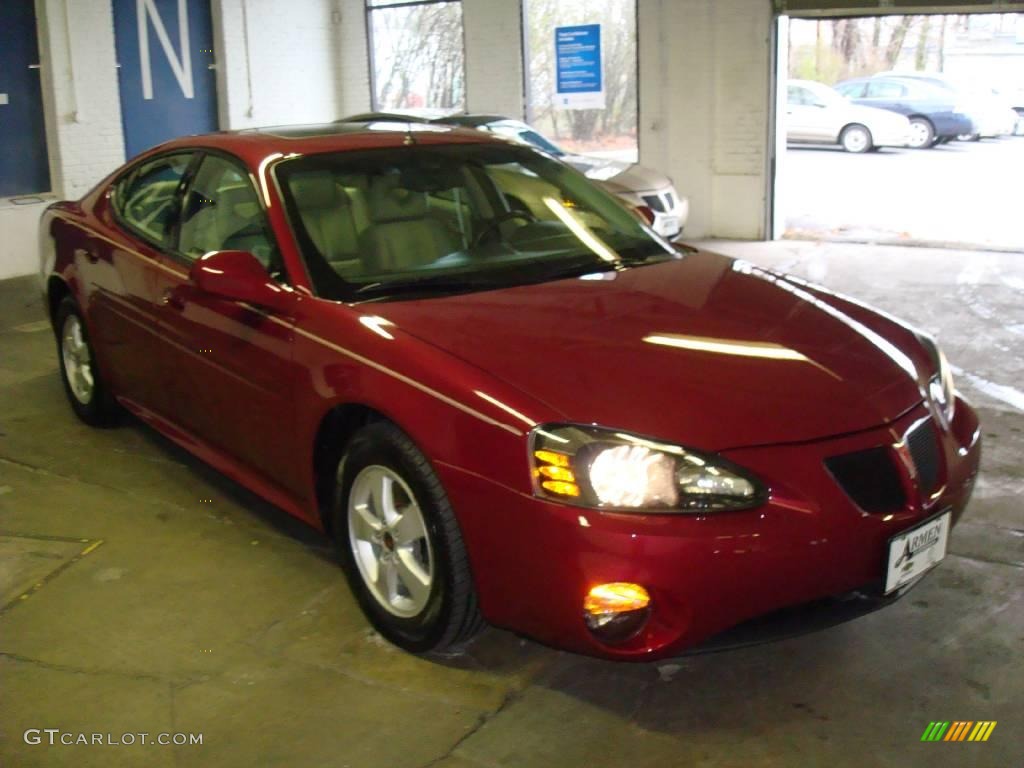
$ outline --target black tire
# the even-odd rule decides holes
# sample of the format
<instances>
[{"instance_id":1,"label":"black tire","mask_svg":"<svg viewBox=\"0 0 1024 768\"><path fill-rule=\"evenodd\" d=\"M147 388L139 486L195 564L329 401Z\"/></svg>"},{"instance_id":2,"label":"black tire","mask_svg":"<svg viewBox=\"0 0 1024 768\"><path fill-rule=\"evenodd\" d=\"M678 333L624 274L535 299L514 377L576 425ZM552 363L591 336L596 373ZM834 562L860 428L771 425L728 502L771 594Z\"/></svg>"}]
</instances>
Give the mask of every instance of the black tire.
<instances>
[{"instance_id":1,"label":"black tire","mask_svg":"<svg viewBox=\"0 0 1024 768\"><path fill-rule=\"evenodd\" d=\"M909 119L913 130L916 131L917 138L911 143L910 147L920 149L933 147L936 139L934 127L930 121L924 118L918 117Z\"/></svg>"},{"instance_id":2,"label":"black tire","mask_svg":"<svg viewBox=\"0 0 1024 768\"><path fill-rule=\"evenodd\" d=\"M873 138L869 129L865 126L858 124L852 124L845 127L841 133L840 138L840 143L844 150L851 153L865 153L872 150L873 146Z\"/></svg>"},{"instance_id":3,"label":"black tire","mask_svg":"<svg viewBox=\"0 0 1024 768\"><path fill-rule=\"evenodd\" d=\"M78 419L91 426L100 427L114 426L118 421L119 408L100 372L94 349L89 338L87 327L78 306L71 296L66 296L59 304L54 317L54 325L61 378L67 398ZM89 357L89 367L92 380L91 393L84 397L77 394L70 380L65 361L65 331L69 324L76 322Z\"/></svg>"},{"instance_id":4,"label":"black tire","mask_svg":"<svg viewBox=\"0 0 1024 768\"><path fill-rule=\"evenodd\" d=\"M364 427L352 439L339 465L332 514L332 530L338 553L352 590L371 624L390 642L412 653L452 651L480 632L485 625L479 610L467 553L458 523L439 479L425 456L403 432L390 422L377 422ZM411 491L425 524L433 563L433 577L426 605L414 617L401 617L389 612L372 592L357 565L350 538L349 501L355 479L366 467L383 467L398 475Z\"/></svg>"}]
</instances>

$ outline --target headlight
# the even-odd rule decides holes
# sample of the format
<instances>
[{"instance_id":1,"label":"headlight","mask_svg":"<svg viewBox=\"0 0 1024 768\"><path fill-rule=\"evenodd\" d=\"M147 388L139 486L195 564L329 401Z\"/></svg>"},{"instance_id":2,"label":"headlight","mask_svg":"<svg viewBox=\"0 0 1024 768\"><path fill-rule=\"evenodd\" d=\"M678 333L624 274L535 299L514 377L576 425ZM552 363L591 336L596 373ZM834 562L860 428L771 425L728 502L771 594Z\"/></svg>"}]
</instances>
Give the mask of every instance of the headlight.
<instances>
[{"instance_id":1,"label":"headlight","mask_svg":"<svg viewBox=\"0 0 1024 768\"><path fill-rule=\"evenodd\" d=\"M933 338L920 333L920 338L933 363L933 367L928 380L928 396L947 425L951 423L954 415L956 398L955 389L951 368L945 356Z\"/></svg>"},{"instance_id":2,"label":"headlight","mask_svg":"<svg viewBox=\"0 0 1024 768\"><path fill-rule=\"evenodd\" d=\"M601 509L655 513L702 513L746 509L763 504L767 495L763 485L747 473L726 460L675 445L658 442L632 434L579 425L546 425L535 429L531 435L530 455L536 495L575 505Z\"/></svg>"}]
</instances>

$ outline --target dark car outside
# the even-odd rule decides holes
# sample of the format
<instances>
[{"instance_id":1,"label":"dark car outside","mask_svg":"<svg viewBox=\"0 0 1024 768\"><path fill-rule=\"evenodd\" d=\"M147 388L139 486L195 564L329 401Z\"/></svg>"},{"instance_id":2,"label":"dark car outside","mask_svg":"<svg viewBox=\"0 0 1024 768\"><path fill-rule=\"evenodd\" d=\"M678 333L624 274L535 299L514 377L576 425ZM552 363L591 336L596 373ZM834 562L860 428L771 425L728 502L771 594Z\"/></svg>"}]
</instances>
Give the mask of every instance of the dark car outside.
<instances>
[{"instance_id":1,"label":"dark car outside","mask_svg":"<svg viewBox=\"0 0 1024 768\"><path fill-rule=\"evenodd\" d=\"M915 148L929 148L976 132L974 121L962 109L951 92L922 81L907 78L877 77L844 80L835 86L836 90L855 104L890 110L906 116L911 122L911 146Z\"/></svg>"}]
</instances>

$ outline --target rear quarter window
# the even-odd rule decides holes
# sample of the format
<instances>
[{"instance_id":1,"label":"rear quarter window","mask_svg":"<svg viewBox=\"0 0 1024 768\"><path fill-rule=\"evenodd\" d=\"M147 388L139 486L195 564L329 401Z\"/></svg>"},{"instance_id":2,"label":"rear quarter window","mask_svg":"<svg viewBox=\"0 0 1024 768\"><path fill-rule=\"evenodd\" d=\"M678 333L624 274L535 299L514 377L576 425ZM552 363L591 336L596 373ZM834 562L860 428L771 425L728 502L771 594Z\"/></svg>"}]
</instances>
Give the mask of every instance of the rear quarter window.
<instances>
[{"instance_id":1,"label":"rear quarter window","mask_svg":"<svg viewBox=\"0 0 1024 768\"><path fill-rule=\"evenodd\" d=\"M120 222L139 235L157 245L164 246L177 219L177 195L183 179L193 157L192 153L180 153L161 157L142 163L115 183L113 198L114 209Z\"/></svg>"}]
</instances>

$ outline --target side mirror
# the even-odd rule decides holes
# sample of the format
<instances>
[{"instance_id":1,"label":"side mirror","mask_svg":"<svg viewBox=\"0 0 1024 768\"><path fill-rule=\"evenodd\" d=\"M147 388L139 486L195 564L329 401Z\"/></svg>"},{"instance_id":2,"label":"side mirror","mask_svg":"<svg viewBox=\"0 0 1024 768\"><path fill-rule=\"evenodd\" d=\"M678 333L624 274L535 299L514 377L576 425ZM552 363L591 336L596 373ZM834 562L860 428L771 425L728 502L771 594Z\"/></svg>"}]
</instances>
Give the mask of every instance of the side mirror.
<instances>
[{"instance_id":1,"label":"side mirror","mask_svg":"<svg viewBox=\"0 0 1024 768\"><path fill-rule=\"evenodd\" d=\"M225 299L246 302L257 306L275 309L283 308L288 292L275 283L267 271L251 252L236 250L210 251L195 262L190 271L190 278L197 289L205 293Z\"/></svg>"}]
</instances>

